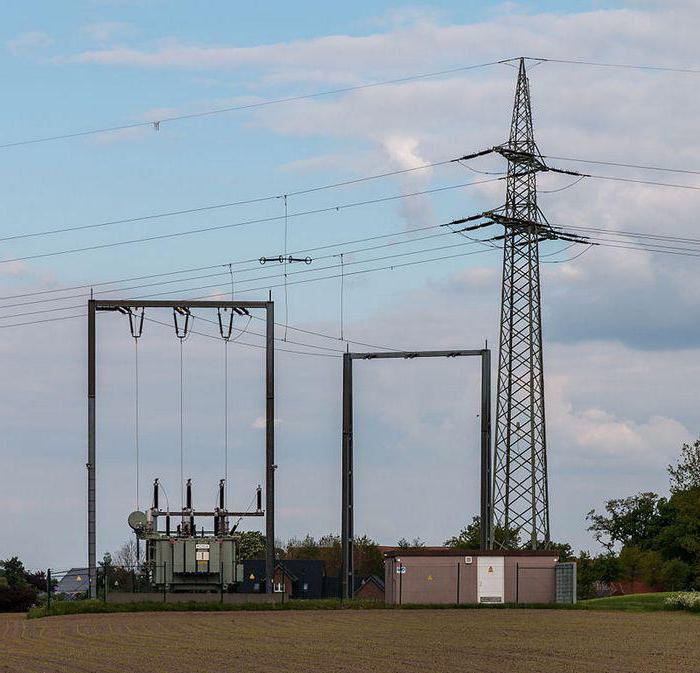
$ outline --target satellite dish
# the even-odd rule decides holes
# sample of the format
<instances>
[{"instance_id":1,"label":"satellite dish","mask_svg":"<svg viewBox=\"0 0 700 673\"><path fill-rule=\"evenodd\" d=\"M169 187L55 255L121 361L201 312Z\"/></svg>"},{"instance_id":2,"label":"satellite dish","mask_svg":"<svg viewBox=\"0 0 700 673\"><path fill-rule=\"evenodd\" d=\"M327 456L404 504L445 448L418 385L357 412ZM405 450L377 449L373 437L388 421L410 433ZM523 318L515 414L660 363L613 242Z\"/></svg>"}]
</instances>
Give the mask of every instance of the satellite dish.
<instances>
[{"instance_id":1,"label":"satellite dish","mask_svg":"<svg viewBox=\"0 0 700 673\"><path fill-rule=\"evenodd\" d=\"M146 528L147 524L147 517L145 513L141 511L137 510L131 513L128 518L128 524L134 531L138 532L142 532Z\"/></svg>"}]
</instances>

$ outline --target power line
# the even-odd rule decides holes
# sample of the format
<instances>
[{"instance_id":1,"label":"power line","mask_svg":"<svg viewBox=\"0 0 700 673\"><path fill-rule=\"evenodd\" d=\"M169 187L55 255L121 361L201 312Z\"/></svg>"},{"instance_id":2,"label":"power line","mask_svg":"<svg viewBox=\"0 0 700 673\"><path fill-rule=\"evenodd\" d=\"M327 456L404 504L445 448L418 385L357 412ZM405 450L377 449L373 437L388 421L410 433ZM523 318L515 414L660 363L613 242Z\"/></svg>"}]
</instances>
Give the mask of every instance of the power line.
<instances>
[{"instance_id":1,"label":"power line","mask_svg":"<svg viewBox=\"0 0 700 673\"><path fill-rule=\"evenodd\" d=\"M700 74L700 69L692 68L663 66L655 65L640 65L624 63L616 63L591 61L576 59L562 59L535 57L523 57L529 60L537 61L545 63L553 63L566 64L583 65L607 68L616 68L677 73L690 74ZM516 59L507 59L511 61Z\"/></svg>"},{"instance_id":2,"label":"power line","mask_svg":"<svg viewBox=\"0 0 700 673\"><path fill-rule=\"evenodd\" d=\"M195 214L244 205L248 205L272 201L283 197L283 194L272 194L241 200L159 212L145 215L110 220L94 223L11 235L0 237L0 242L66 233L140 222L188 214ZM427 163L410 168L386 172L288 192L286 197L307 195L321 191L358 184L383 178L450 164L453 159Z\"/></svg>"},{"instance_id":3,"label":"power line","mask_svg":"<svg viewBox=\"0 0 700 673\"><path fill-rule=\"evenodd\" d=\"M256 224L260 224L283 220L285 215L278 215L226 224L217 225L182 231L161 234L88 246L60 250L0 260L0 264L73 254L134 244L149 242L223 230ZM401 199L447 191L497 181L503 178L491 178L470 182L444 186L408 193L371 199L293 213L289 213L288 217L293 218L326 213L362 206L379 204Z\"/></svg>"},{"instance_id":4,"label":"power line","mask_svg":"<svg viewBox=\"0 0 700 673\"><path fill-rule=\"evenodd\" d=\"M545 158L557 160L591 164L602 165L617 167L632 168L655 171L694 175L700 175L700 171L687 169L682 169L629 163L601 160L597 160L549 155L541 155Z\"/></svg>"},{"instance_id":5,"label":"power line","mask_svg":"<svg viewBox=\"0 0 700 673\"><path fill-rule=\"evenodd\" d=\"M159 130L162 124L205 117L209 117L220 114L261 108L284 103L288 103L346 93L378 87L403 83L436 77L483 68L507 62L514 59L502 60L462 66L444 70L412 75L393 79L292 96L272 99L240 105L216 108L188 114L174 115L146 121L121 124L107 127L89 129L55 135L8 142L0 144L1 149L44 143L137 128L152 128Z\"/></svg>"},{"instance_id":6,"label":"power line","mask_svg":"<svg viewBox=\"0 0 700 673\"><path fill-rule=\"evenodd\" d=\"M345 273L346 276L357 275L401 268L439 261L449 260L486 252L490 252L494 249L489 247L483 250L474 251L449 255L426 259L387 265L372 269L366 269ZM82 317L86 314L79 314L77 315L19 323L15 323L7 325L0 325L0 329L26 325L36 324L56 320ZM294 285L325 280L338 278L340 274L335 274L317 278L305 279L293 281L289 283ZM241 293L262 291L282 286L280 284L272 285L267 285L240 290ZM212 293L198 297L189 297L190 300L204 299L212 296ZM344 340L348 343L360 344L361 342L353 340ZM207 288L190 288L190 290L205 289ZM63 310L69 310L67 307Z\"/></svg>"},{"instance_id":7,"label":"power line","mask_svg":"<svg viewBox=\"0 0 700 673\"><path fill-rule=\"evenodd\" d=\"M24 301L1 305L0 310L7 308L61 301L117 292L126 292L131 290L196 280L230 275L230 270L224 270L198 276L190 276L167 280L163 280L124 287L117 287L104 290L92 291L100 283L76 287L80 288L90 287L92 292ZM437 233L396 241L346 251L346 255L401 245L409 245L420 241L450 235L448 231L441 231ZM294 255L321 249L334 248L359 242L409 234L418 231L429 229L442 229L443 225L433 225L417 229L370 237L310 249L306 249L290 253ZM245 262L255 262L259 260L248 259L224 264L219 264L204 268L222 268ZM253 267L238 269L237 274L261 270L259 264ZM315 261L337 257L337 252L315 257ZM165 274L156 274L161 276L182 273L178 271ZM38 293L28 293L24 296L32 296ZM7 298L21 297L24 295L16 295ZM113 281L109 284L117 282Z\"/></svg>"},{"instance_id":8,"label":"power line","mask_svg":"<svg viewBox=\"0 0 700 673\"><path fill-rule=\"evenodd\" d=\"M429 248L360 260L345 262L344 266L363 264L419 254L440 250L450 249L476 243L486 243L478 240ZM332 264L323 267L311 268L289 272L275 273L239 280L238 283L249 283L267 279L291 276L301 274L310 274L341 267L341 264ZM179 288L174 290L160 291L145 295L137 296L137 299L143 299L197 290L215 288L220 287L220 282L191 288ZM0 319L4 319L48 312L53 312L80 308L81 304L68 307L61 307L48 309L44 308L35 311L18 313L7 315L0 315ZM10 306L0 307L0 309L7 308ZM336 257L335 254L328 257Z\"/></svg>"}]
</instances>

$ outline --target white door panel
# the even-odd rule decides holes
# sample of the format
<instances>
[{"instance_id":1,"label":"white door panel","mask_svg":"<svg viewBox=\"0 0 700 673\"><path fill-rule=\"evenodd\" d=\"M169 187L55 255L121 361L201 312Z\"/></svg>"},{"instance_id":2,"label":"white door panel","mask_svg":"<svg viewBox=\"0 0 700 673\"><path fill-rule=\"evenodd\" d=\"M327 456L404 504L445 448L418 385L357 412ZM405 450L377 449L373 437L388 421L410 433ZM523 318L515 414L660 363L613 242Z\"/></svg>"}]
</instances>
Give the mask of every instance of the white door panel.
<instances>
[{"instance_id":1,"label":"white door panel","mask_svg":"<svg viewBox=\"0 0 700 673\"><path fill-rule=\"evenodd\" d=\"M504 603L504 557L495 557L479 556L477 567L477 595L479 603Z\"/></svg>"}]
</instances>

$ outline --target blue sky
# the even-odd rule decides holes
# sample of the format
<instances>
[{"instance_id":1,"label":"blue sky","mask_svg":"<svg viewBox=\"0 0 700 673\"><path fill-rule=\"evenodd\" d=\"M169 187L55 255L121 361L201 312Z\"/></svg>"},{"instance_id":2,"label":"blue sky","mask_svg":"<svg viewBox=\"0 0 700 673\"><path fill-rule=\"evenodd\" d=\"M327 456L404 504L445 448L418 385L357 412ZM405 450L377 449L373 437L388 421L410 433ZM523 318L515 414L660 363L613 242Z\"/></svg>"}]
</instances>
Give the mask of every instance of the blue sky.
<instances>
[{"instance_id":1,"label":"blue sky","mask_svg":"<svg viewBox=\"0 0 700 673\"><path fill-rule=\"evenodd\" d=\"M417 5L389 2L244 4L93 0L62 3L3 3L0 67L6 93L0 115L0 144L117 125L435 71L521 55L695 67L700 61L691 28L697 13L692 3L625 2L431 3ZM0 149L2 236L70 227L293 191L452 158L505 140L509 127L515 71L502 65L452 75L287 104L79 138ZM553 534L583 548L591 546L583 516L607 497L666 487L665 466L696 432L700 418L692 404L698 348L694 260L625 250L599 249L571 262L552 245L543 274ZM389 544L406 535L440 544L477 510L477 366L413 363L399 373L396 363L375 363L357 376L365 396L358 403L358 528ZM1 330L0 355L7 373L0 385L3 479L0 503L6 509L0 557L19 552L34 566L80 563L84 545L85 342L80 318ZM547 154L695 167L696 81L689 76L544 64L530 71L539 148ZM344 293L345 333L353 339L403 348L470 347L497 343L500 255L488 250L476 255L346 278ZM338 359L279 353L279 536L319 534L338 528L340 375ZM304 272L345 260L356 271L393 262L366 260L406 252L396 263L470 251L471 247L420 252L461 242L447 235L424 241L409 232L501 204L504 186L497 182L289 220L288 249L335 244ZM212 265L282 253L284 230L281 220L197 235L0 265L0 296ZM133 349L124 322L111 315L100 322L100 550L113 549L127 536L124 520L133 505ZM543 175L541 204L553 222L655 232L662 212L673 235L693 235L694 193L588 180L568 190L568 178ZM158 475L177 493L177 343L167 329L152 324L142 343L142 504L151 478ZM187 345L187 467L207 494L221 474L222 426L222 344L194 337ZM0 260L282 215L281 198L261 203L35 238L0 241ZM243 501L262 477L260 358L257 350L232 346L232 488ZM290 213L483 180L490 177L453 164L288 199ZM291 326L339 335L340 279L288 287ZM63 300L22 306L26 298L0 300L0 325L80 313L85 289L51 294ZM254 278L280 270L248 264L235 281L248 298L264 297L272 280ZM224 266L219 277L164 286L190 297L229 291ZM355 254L344 241L398 232L403 245ZM29 524L59 530L40 551L33 546ZM293 335L337 354L343 342ZM478 172L503 169L495 158L471 163ZM273 289L280 317L285 293Z\"/></svg>"}]
</instances>

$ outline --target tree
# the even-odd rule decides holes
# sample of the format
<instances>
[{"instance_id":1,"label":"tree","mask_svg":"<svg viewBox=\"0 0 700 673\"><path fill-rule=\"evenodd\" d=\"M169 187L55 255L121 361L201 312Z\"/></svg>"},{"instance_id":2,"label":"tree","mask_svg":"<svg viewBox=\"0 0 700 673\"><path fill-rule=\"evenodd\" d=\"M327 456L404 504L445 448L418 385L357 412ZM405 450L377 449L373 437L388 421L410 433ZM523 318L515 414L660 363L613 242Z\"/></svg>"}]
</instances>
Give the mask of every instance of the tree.
<instances>
[{"instance_id":1,"label":"tree","mask_svg":"<svg viewBox=\"0 0 700 673\"><path fill-rule=\"evenodd\" d=\"M479 549L481 540L480 521L480 516L473 516L471 522L456 535L445 541L444 546L460 549ZM493 535L496 546L506 549L518 549L520 546L520 533L519 529L510 527L506 529L502 526L498 525L494 527Z\"/></svg>"},{"instance_id":2,"label":"tree","mask_svg":"<svg viewBox=\"0 0 700 673\"><path fill-rule=\"evenodd\" d=\"M0 562L0 567L3 571L3 575L6 579L8 586L13 587L23 586L27 584L26 578L27 574L23 564L17 556L15 556Z\"/></svg>"},{"instance_id":3,"label":"tree","mask_svg":"<svg viewBox=\"0 0 700 673\"><path fill-rule=\"evenodd\" d=\"M134 568L138 566L137 544L135 538L132 537L123 543L115 553L114 552L113 559L115 564L127 568Z\"/></svg>"},{"instance_id":4,"label":"tree","mask_svg":"<svg viewBox=\"0 0 700 673\"><path fill-rule=\"evenodd\" d=\"M397 545L399 549L423 548L426 546L424 541L419 537L410 540L409 542L406 538L402 538L398 541Z\"/></svg>"},{"instance_id":5,"label":"tree","mask_svg":"<svg viewBox=\"0 0 700 673\"><path fill-rule=\"evenodd\" d=\"M679 559L672 559L665 562L661 568L660 577L661 584L666 591L677 591L687 589L691 578L692 572L690 566Z\"/></svg>"},{"instance_id":6,"label":"tree","mask_svg":"<svg viewBox=\"0 0 700 673\"><path fill-rule=\"evenodd\" d=\"M670 477L670 486L672 493L700 487L700 438L691 444L684 443L681 448L681 454L676 466L669 465L667 469Z\"/></svg>"},{"instance_id":7,"label":"tree","mask_svg":"<svg viewBox=\"0 0 700 673\"><path fill-rule=\"evenodd\" d=\"M622 579L628 581L633 586L635 581L641 579L645 561L645 554L639 547L632 545L623 547L619 555L620 575Z\"/></svg>"},{"instance_id":8,"label":"tree","mask_svg":"<svg viewBox=\"0 0 700 673\"><path fill-rule=\"evenodd\" d=\"M353 551L354 571L357 576L365 576L373 574L377 575L381 577L384 575L384 560L381 552L378 547L377 543L366 535L354 538L353 545Z\"/></svg>"},{"instance_id":9,"label":"tree","mask_svg":"<svg viewBox=\"0 0 700 673\"><path fill-rule=\"evenodd\" d=\"M266 543L266 538L258 531L247 531L238 533L239 542L238 543L238 556L239 560L258 559L265 557Z\"/></svg>"},{"instance_id":10,"label":"tree","mask_svg":"<svg viewBox=\"0 0 700 673\"><path fill-rule=\"evenodd\" d=\"M625 498L608 500L605 504L605 510L608 514L598 514L595 510L591 510L586 517L591 523L588 530L593 532L595 540L611 552L616 544L645 547L649 540L653 539L658 531L660 521L659 508L661 500L656 493L646 492Z\"/></svg>"},{"instance_id":11,"label":"tree","mask_svg":"<svg viewBox=\"0 0 700 673\"><path fill-rule=\"evenodd\" d=\"M291 559L318 559L320 551L320 546L313 536L307 534L303 540L299 540L295 538L291 538L287 543L285 547L285 557Z\"/></svg>"},{"instance_id":12,"label":"tree","mask_svg":"<svg viewBox=\"0 0 700 673\"><path fill-rule=\"evenodd\" d=\"M575 560L573 549L569 543L561 543L551 542L549 548L553 550L558 552L559 556L559 562L567 562Z\"/></svg>"}]
</instances>

